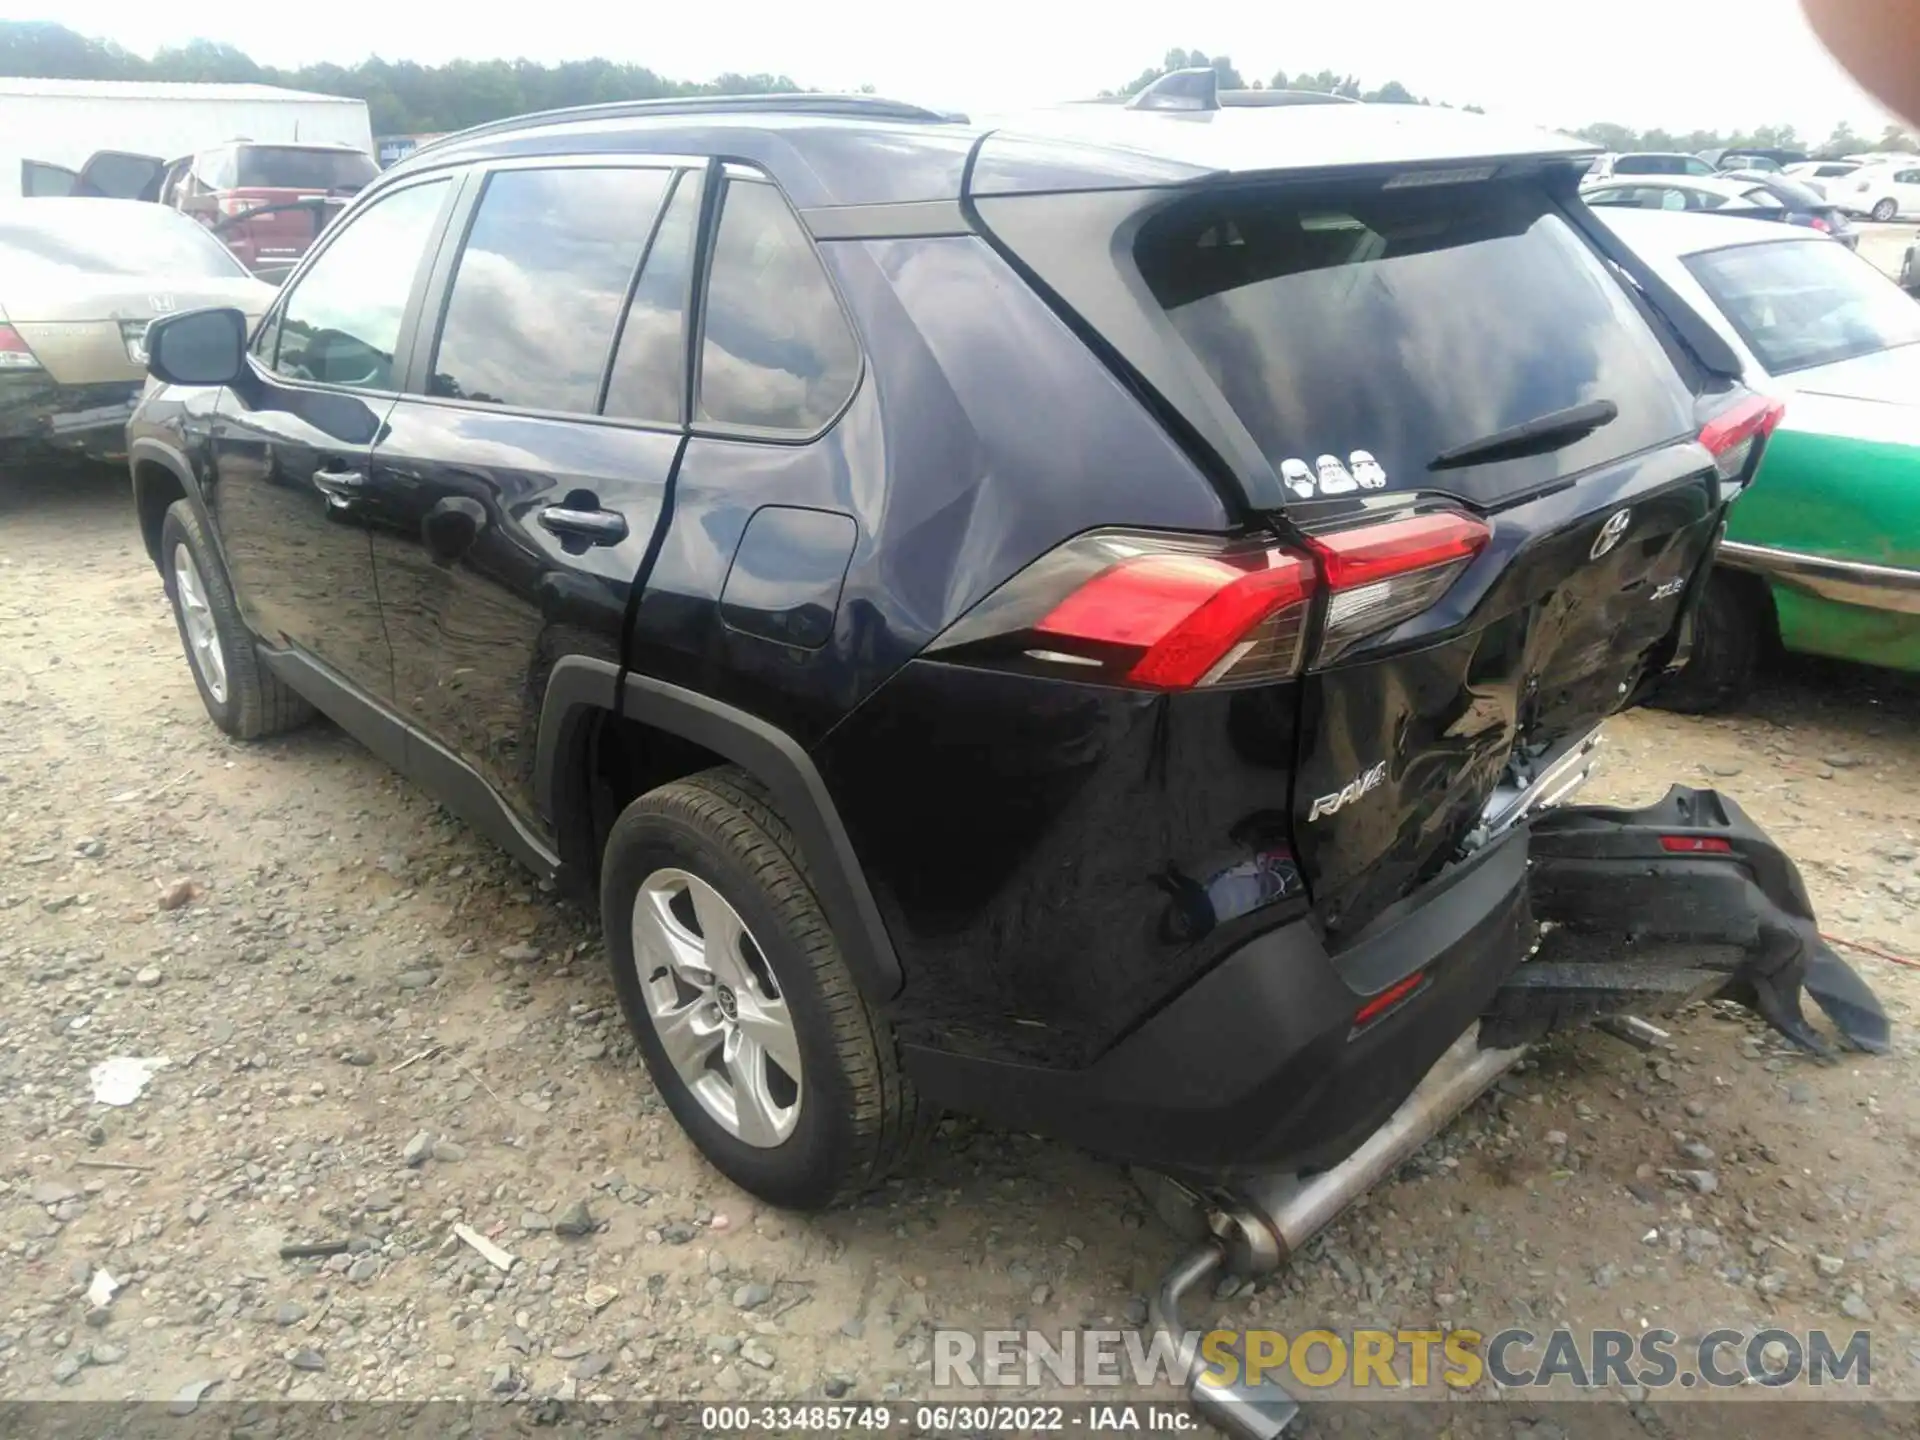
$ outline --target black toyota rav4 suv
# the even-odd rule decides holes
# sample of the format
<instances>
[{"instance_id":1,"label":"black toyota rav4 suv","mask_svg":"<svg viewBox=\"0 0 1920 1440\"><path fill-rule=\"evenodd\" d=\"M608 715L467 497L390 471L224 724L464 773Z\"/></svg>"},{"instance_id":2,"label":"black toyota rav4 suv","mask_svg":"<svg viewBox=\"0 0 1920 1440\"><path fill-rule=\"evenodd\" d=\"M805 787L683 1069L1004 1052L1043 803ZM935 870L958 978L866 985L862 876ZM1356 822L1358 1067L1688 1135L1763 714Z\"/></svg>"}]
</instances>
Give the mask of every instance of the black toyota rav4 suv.
<instances>
[{"instance_id":1,"label":"black toyota rav4 suv","mask_svg":"<svg viewBox=\"0 0 1920 1440\"><path fill-rule=\"evenodd\" d=\"M154 324L151 383L129 431L136 508L210 716L238 740L290 729L318 708L540 873L597 893L617 994L662 1097L720 1170L775 1203L825 1205L883 1176L943 1107L1054 1136L1197 1183L1339 1161L1474 1027L1506 1044L1568 1021L1737 993L1808 1045L1801 983L1868 1033L1786 859L1726 800L1683 789L1644 813L1548 808L1583 777L1596 728L1684 660L1687 610L1777 409L1739 386L1727 347L1577 202L1587 148L1455 111L1357 105L1242 107L1196 91L1135 106L1071 105L996 129L873 98L796 96L600 106L487 125L424 148L370 185L305 259L262 324L207 310ZM1653 943L1723 938L1719 961L1653 964ZM1623 942L1548 966L1543 932Z\"/></svg>"}]
</instances>

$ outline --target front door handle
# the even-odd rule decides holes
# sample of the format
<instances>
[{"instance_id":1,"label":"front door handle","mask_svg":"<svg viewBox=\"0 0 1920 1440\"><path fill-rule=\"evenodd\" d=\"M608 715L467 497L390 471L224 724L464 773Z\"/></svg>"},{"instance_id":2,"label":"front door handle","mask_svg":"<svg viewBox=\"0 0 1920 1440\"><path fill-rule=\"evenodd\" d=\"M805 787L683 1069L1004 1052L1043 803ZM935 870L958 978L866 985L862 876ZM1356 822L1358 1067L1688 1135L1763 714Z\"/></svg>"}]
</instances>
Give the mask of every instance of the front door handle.
<instances>
[{"instance_id":1,"label":"front door handle","mask_svg":"<svg viewBox=\"0 0 1920 1440\"><path fill-rule=\"evenodd\" d=\"M326 498L330 508L342 509L364 496L368 482L365 472L350 470L316 470L313 475L313 484Z\"/></svg>"},{"instance_id":2,"label":"front door handle","mask_svg":"<svg viewBox=\"0 0 1920 1440\"><path fill-rule=\"evenodd\" d=\"M543 527L562 538L578 540L597 545L613 545L625 540L629 532L625 518L617 512L604 509L587 510L560 506L551 506L539 511L539 521Z\"/></svg>"}]
</instances>

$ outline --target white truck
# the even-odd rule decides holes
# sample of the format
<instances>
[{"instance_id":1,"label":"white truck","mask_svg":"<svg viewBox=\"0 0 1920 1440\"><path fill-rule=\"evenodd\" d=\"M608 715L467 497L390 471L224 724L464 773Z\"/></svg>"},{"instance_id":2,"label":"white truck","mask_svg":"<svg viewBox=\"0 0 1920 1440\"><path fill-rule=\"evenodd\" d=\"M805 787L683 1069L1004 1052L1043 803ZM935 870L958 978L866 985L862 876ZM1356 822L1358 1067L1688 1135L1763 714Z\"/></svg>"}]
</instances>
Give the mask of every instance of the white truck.
<instances>
[{"instance_id":1,"label":"white truck","mask_svg":"<svg viewBox=\"0 0 1920 1440\"><path fill-rule=\"evenodd\" d=\"M130 198L159 198L139 192L156 187L167 163L237 139L269 144L338 144L372 155L373 141L367 105L361 100L252 84L90 81L0 77L0 198L35 193L69 193L86 179L93 182L91 192Z\"/></svg>"}]
</instances>

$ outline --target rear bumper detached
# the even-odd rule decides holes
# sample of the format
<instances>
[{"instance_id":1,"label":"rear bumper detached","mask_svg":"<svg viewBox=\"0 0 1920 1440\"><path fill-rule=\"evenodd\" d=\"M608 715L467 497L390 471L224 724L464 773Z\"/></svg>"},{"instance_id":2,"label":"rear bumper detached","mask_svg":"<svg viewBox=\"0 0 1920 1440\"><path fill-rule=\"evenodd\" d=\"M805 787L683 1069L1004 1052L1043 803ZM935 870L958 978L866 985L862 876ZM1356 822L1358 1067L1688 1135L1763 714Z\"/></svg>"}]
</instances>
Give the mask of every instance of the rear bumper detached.
<instances>
[{"instance_id":1,"label":"rear bumper detached","mask_svg":"<svg viewBox=\"0 0 1920 1440\"><path fill-rule=\"evenodd\" d=\"M1505 841L1488 883L1507 877L1507 854L1523 853L1520 879L1501 907L1521 896L1538 942L1497 959L1453 945L1429 966L1434 973L1457 965L1481 977L1463 989L1477 991L1489 971L1501 975L1482 1013L1431 1064L1414 1088L1343 1158L1328 1167L1275 1167L1197 1185L1155 1174L1141 1177L1144 1191L1194 1246L1168 1272L1151 1302L1151 1324L1175 1340L1188 1332L1181 1303L1223 1273L1245 1276L1273 1272L1478 1097L1550 1029L1623 1020L1632 1011L1662 1012L1710 995L1740 999L1799 1045L1822 1052L1828 1045L1807 1023L1799 1001L1803 987L1827 1013L1844 1043L1862 1050L1884 1050L1889 1042L1887 1019L1869 988L1821 941L1803 883L1792 863L1734 803L1716 793L1676 786L1658 803L1636 811L1576 806L1540 814ZM1196 1361L1187 1388L1199 1411L1229 1434L1251 1440L1275 1440L1298 1414L1298 1401L1274 1380L1244 1381L1228 1370L1212 1375ZM1428 1027L1415 990L1400 1017L1423 1054ZM1340 1076L1349 1090L1372 1084L1365 1072L1343 1063Z\"/></svg>"},{"instance_id":2,"label":"rear bumper detached","mask_svg":"<svg viewBox=\"0 0 1920 1440\"><path fill-rule=\"evenodd\" d=\"M1307 921L1257 936L1085 1069L1066 1071L909 1050L908 1063L928 1097L1021 1129L1039 1131L1207 1189L1254 1176L1317 1171L1343 1162L1376 1132L1477 1021L1485 1048L1520 1047L1553 1029L1669 1011L1719 995L1745 1002L1795 1043L1823 1053L1827 1046L1800 1011L1803 987L1826 1010L1847 1046L1885 1049L1888 1023L1869 989L1820 939L1804 886L1790 859L1735 805L1715 792L1679 788L1643 811L1568 806L1523 819L1422 892L1419 903L1332 955Z\"/></svg>"}]
</instances>

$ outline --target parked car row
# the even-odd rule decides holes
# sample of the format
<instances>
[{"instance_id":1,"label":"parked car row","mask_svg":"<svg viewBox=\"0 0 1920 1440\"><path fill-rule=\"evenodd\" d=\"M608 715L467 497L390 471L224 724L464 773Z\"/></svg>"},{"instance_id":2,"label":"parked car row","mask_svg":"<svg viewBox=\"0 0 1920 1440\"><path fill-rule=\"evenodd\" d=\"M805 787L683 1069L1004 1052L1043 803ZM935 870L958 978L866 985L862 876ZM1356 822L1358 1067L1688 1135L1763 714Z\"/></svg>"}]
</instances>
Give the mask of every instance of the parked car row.
<instances>
[{"instance_id":1,"label":"parked car row","mask_svg":"<svg viewBox=\"0 0 1920 1440\"><path fill-rule=\"evenodd\" d=\"M1809 187L1780 173L1734 171L1712 176L1645 176L1621 177L1584 184L1581 194L1586 203L1595 207L1701 212L1804 226L1827 234L1849 248L1857 248L1860 239L1842 209Z\"/></svg>"},{"instance_id":2,"label":"parked car row","mask_svg":"<svg viewBox=\"0 0 1920 1440\"><path fill-rule=\"evenodd\" d=\"M197 220L231 249L248 270L270 280L282 279L346 203L378 174L378 166L368 153L345 144L272 144L236 140L169 161L153 156L121 151L98 151L77 169L31 160L22 163L21 187L23 196L105 198L154 202Z\"/></svg>"}]
</instances>

